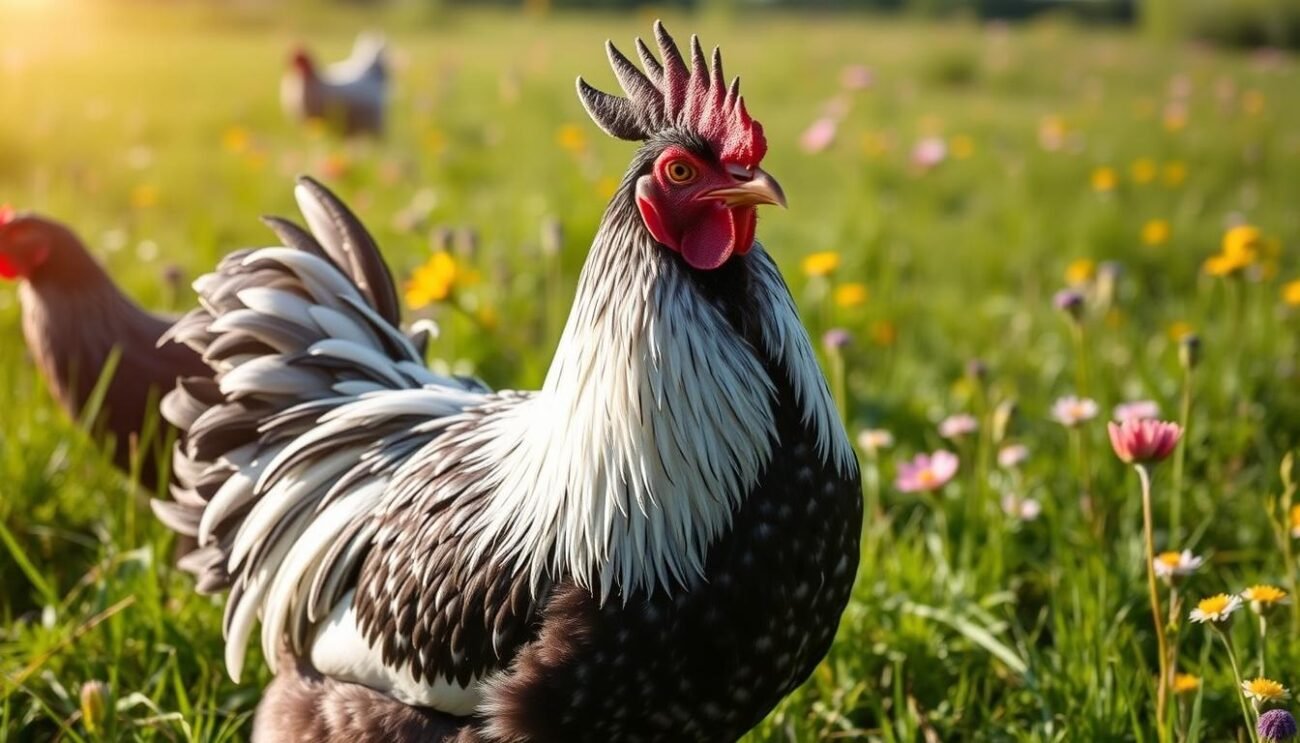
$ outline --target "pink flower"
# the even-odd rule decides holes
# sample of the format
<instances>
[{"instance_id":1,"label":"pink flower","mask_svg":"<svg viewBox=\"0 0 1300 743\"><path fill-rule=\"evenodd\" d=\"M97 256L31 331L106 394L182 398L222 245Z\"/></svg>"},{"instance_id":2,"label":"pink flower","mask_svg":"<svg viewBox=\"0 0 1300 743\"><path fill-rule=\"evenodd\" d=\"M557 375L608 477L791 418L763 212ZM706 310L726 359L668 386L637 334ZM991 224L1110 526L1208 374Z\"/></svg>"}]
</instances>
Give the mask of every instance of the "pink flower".
<instances>
[{"instance_id":1,"label":"pink flower","mask_svg":"<svg viewBox=\"0 0 1300 743\"><path fill-rule=\"evenodd\" d=\"M998 452L997 459L999 466L1005 469L1012 469L1027 461L1029 454L1027 447L1021 444L1010 444L1001 448Z\"/></svg>"},{"instance_id":2,"label":"pink flower","mask_svg":"<svg viewBox=\"0 0 1300 743\"><path fill-rule=\"evenodd\" d=\"M1159 407L1156 402L1149 400L1139 400L1123 403L1116 406L1113 413L1116 421L1122 422L1128 420L1153 419L1159 417Z\"/></svg>"},{"instance_id":3,"label":"pink flower","mask_svg":"<svg viewBox=\"0 0 1300 743\"><path fill-rule=\"evenodd\" d=\"M934 491L942 487L950 481L958 470L959 458L954 454L943 449L932 454L918 454L911 461L900 463L895 485L900 491L909 493Z\"/></svg>"},{"instance_id":4,"label":"pink flower","mask_svg":"<svg viewBox=\"0 0 1300 743\"><path fill-rule=\"evenodd\" d=\"M956 414L943 419L938 426L938 430L941 436L947 439L954 440L973 433L977 430L978 426L977 420L969 414Z\"/></svg>"},{"instance_id":5,"label":"pink flower","mask_svg":"<svg viewBox=\"0 0 1300 743\"><path fill-rule=\"evenodd\" d=\"M1095 418L1098 413L1098 406L1096 402L1088 398L1081 398L1073 396L1066 396L1055 401L1051 410L1051 417L1060 424L1069 428L1077 427L1082 423Z\"/></svg>"},{"instance_id":6,"label":"pink flower","mask_svg":"<svg viewBox=\"0 0 1300 743\"><path fill-rule=\"evenodd\" d=\"M841 85L845 90L858 91L870 88L874 82L874 72L868 67L859 63L842 68L840 79Z\"/></svg>"},{"instance_id":7,"label":"pink flower","mask_svg":"<svg viewBox=\"0 0 1300 743\"><path fill-rule=\"evenodd\" d=\"M1042 508L1040 503L1036 500L1031 498L1021 498L1013 494L1007 493L1001 500L1001 505L1005 514L1022 521L1032 521L1037 519L1041 513Z\"/></svg>"},{"instance_id":8,"label":"pink flower","mask_svg":"<svg viewBox=\"0 0 1300 743\"><path fill-rule=\"evenodd\" d=\"M826 150L835 140L838 124L834 119L827 117L816 119L800 137L800 146L806 153L817 153Z\"/></svg>"},{"instance_id":9,"label":"pink flower","mask_svg":"<svg viewBox=\"0 0 1300 743\"><path fill-rule=\"evenodd\" d=\"M941 137L931 136L919 140L912 149L911 157L913 164L925 169L932 168L940 164L947 158L948 150L945 140Z\"/></svg>"},{"instance_id":10,"label":"pink flower","mask_svg":"<svg viewBox=\"0 0 1300 743\"><path fill-rule=\"evenodd\" d=\"M1137 464L1156 463L1165 459L1175 450L1183 431L1179 424L1148 419L1131 419L1116 423L1108 424L1109 436L1115 453L1123 462Z\"/></svg>"}]
</instances>

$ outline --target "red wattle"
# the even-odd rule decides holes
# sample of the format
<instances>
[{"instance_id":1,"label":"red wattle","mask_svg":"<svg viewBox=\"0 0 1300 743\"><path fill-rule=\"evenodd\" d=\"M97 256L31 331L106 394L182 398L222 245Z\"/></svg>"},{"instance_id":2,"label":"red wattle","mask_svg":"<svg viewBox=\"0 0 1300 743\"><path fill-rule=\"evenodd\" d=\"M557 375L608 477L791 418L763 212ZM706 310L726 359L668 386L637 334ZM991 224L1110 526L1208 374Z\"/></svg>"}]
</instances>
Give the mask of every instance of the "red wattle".
<instances>
[{"instance_id":1,"label":"red wattle","mask_svg":"<svg viewBox=\"0 0 1300 743\"><path fill-rule=\"evenodd\" d=\"M732 211L723 207L712 210L688 229L681 241L681 252L686 262L694 268L704 270L716 269L724 264L734 252L737 245L737 237Z\"/></svg>"},{"instance_id":2,"label":"red wattle","mask_svg":"<svg viewBox=\"0 0 1300 743\"><path fill-rule=\"evenodd\" d=\"M0 278L8 279L12 280L20 277L21 273L16 265L6 256L0 254Z\"/></svg>"},{"instance_id":3,"label":"red wattle","mask_svg":"<svg viewBox=\"0 0 1300 743\"><path fill-rule=\"evenodd\" d=\"M733 210L736 235L735 252L741 255L747 254L753 247L755 236L757 214L755 207L743 207Z\"/></svg>"}]
</instances>

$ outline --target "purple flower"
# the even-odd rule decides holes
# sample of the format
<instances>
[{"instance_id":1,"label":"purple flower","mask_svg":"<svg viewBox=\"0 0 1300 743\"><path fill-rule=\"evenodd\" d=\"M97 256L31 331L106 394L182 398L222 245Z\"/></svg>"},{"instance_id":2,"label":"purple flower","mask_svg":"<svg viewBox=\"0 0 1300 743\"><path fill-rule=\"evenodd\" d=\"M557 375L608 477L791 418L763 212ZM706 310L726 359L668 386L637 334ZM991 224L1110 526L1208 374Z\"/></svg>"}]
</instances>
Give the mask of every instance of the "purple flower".
<instances>
[{"instance_id":1,"label":"purple flower","mask_svg":"<svg viewBox=\"0 0 1300 743\"><path fill-rule=\"evenodd\" d=\"M1084 297L1082 293L1076 290L1067 288L1059 291L1053 296L1053 304L1057 309L1067 313L1077 320L1082 314L1084 304Z\"/></svg>"},{"instance_id":2,"label":"purple flower","mask_svg":"<svg viewBox=\"0 0 1300 743\"><path fill-rule=\"evenodd\" d=\"M938 426L938 431L943 438L954 440L959 439L976 431L978 427L978 422L974 417L968 414L956 414L943 419Z\"/></svg>"},{"instance_id":3,"label":"purple flower","mask_svg":"<svg viewBox=\"0 0 1300 743\"><path fill-rule=\"evenodd\" d=\"M1267 743L1280 743L1291 740L1297 735L1297 724L1295 719L1289 711L1282 709L1271 709L1260 714L1257 724L1257 731L1261 740Z\"/></svg>"},{"instance_id":4,"label":"purple flower","mask_svg":"<svg viewBox=\"0 0 1300 743\"><path fill-rule=\"evenodd\" d=\"M899 463L895 485L899 491L909 493L933 491L942 487L950 481L958 470L959 460L956 455L944 449L930 454L918 454L911 461Z\"/></svg>"},{"instance_id":5,"label":"purple flower","mask_svg":"<svg viewBox=\"0 0 1300 743\"><path fill-rule=\"evenodd\" d=\"M825 348L832 351L838 351L850 345L852 338L851 334L846 330L842 328L833 328L825 332L822 339Z\"/></svg>"},{"instance_id":6,"label":"purple flower","mask_svg":"<svg viewBox=\"0 0 1300 743\"><path fill-rule=\"evenodd\" d=\"M1139 400L1123 403L1116 406L1113 412L1115 421L1153 419L1159 417L1159 407L1156 402L1149 400Z\"/></svg>"}]
</instances>

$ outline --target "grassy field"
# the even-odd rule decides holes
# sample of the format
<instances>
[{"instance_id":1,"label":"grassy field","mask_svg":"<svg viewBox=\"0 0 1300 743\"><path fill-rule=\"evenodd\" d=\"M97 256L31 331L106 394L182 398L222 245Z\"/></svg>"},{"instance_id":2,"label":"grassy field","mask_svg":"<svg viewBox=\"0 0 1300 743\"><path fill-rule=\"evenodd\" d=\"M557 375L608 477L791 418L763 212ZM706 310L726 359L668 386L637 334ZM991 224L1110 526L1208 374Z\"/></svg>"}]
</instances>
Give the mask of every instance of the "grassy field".
<instances>
[{"instance_id":1,"label":"grassy field","mask_svg":"<svg viewBox=\"0 0 1300 743\"><path fill-rule=\"evenodd\" d=\"M1147 45L1118 31L1086 31L1049 21L1025 27L923 26L864 17L738 16L666 17L670 29L721 45L771 143L765 166L785 185L791 209L766 215L758 234L784 267L813 335L844 327L853 340L825 360L836 376L850 431L888 429L893 447L863 450L870 515L856 592L831 656L747 741L1156 740L1157 641L1149 601L1139 479L1111 453L1104 424L1116 403L1147 398L1188 427L1184 452L1155 469L1155 550L1191 550L1205 565L1159 594L1182 679L1167 725L1180 740L1249 740L1232 668L1216 630L1186 619L1199 598L1263 583L1296 589L1281 462L1300 437L1300 286L1300 199L1300 78L1294 58ZM318 174L358 209L403 277L426 260L444 227L460 231L455 298L413 311L445 325L431 355L503 388L540 383L591 234L633 148L599 134L573 94L574 76L613 85L600 44L648 32L649 16L518 17L397 12L378 18L304 11L296 21L252 11L51 14L37 3L0 25L0 199L71 222L132 294L151 307L181 310L193 300L186 284L232 248L270 242L258 214L293 214L291 176ZM16 291L0 290L0 740L243 740L265 670L235 686L222 670L221 602L194 596L189 578L169 566L170 541L144 501L51 401L23 353ZM385 28L398 52L393 127L384 142L347 144L281 119L275 83L290 44L301 39L341 55L359 24ZM1300 685L1300 605L1271 614L1264 645L1255 615L1243 608L1227 628L1244 677L1267 674L1289 688ZM958 475L934 493L906 494L893 484L901 461L943 448L960 456ZM1051 419L1053 401L1069 394L1096 399L1100 414L1072 430ZM106 683L111 711L82 720L79 696L89 681ZM975 416L977 432L945 441L936 424L960 412ZM1078 320L1054 307L1054 293L1072 284L1084 301ZM819 119L834 140L815 153L801 147L803 133ZM552 219L563 225L562 251L550 258L540 237ZM997 465L1000 448L1024 444L1029 459L1012 468ZM1199 364L1179 363L1188 331L1200 340Z\"/></svg>"}]
</instances>

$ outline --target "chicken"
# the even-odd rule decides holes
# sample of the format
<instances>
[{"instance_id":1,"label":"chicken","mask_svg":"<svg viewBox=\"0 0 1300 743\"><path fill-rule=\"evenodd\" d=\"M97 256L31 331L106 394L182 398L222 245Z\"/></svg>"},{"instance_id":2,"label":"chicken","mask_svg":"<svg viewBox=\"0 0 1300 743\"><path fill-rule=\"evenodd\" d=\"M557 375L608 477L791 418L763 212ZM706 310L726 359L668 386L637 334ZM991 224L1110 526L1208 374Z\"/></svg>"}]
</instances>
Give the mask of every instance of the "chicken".
<instances>
[{"instance_id":1,"label":"chicken","mask_svg":"<svg viewBox=\"0 0 1300 743\"><path fill-rule=\"evenodd\" d=\"M320 68L306 49L299 47L292 55L290 65L281 80L281 103L287 116L297 121L318 119L345 135L381 135L384 129L388 92L388 68L385 40L377 34L361 34L357 38L350 56L345 60Z\"/></svg>"},{"instance_id":2,"label":"chicken","mask_svg":"<svg viewBox=\"0 0 1300 743\"><path fill-rule=\"evenodd\" d=\"M583 269L571 313L541 390L492 392L475 382L433 374L397 331L398 307L392 281L372 238L349 210L317 182L301 178L295 195L311 232L277 222L285 246L235 252L196 284L202 302L168 336L200 350L217 371L215 379L188 380L166 397L164 413L185 435L176 469L185 486L154 508L163 521L201 546L182 561L204 592L229 591L224 624L227 669L238 680L259 621L262 652L275 675L255 714L254 741L494 742L723 741L739 738L809 675L829 648L856 575L862 514L859 468L789 292L772 257L754 239L757 205L786 203L779 185L760 166L767 144L733 84L725 86L717 49L710 68L694 38L689 66L662 25L655 24L659 60L638 40L644 73L610 45L608 54L627 98L607 95L578 80L579 96L596 124L614 137L643 143L606 209Z\"/></svg>"},{"instance_id":3,"label":"chicken","mask_svg":"<svg viewBox=\"0 0 1300 743\"><path fill-rule=\"evenodd\" d=\"M119 354L93 429L108 434L111 457L123 471L131 471L132 446L140 448L139 484L152 492L167 479L159 464L168 432L160 427L150 439L142 441L148 420L158 423L157 402L182 377L209 377L213 373L196 352L182 344L157 342L175 320L149 314L123 295L70 228L49 219L0 211L0 278L19 280L24 334L30 353L53 396L73 419L80 417L116 348Z\"/></svg>"}]
</instances>

